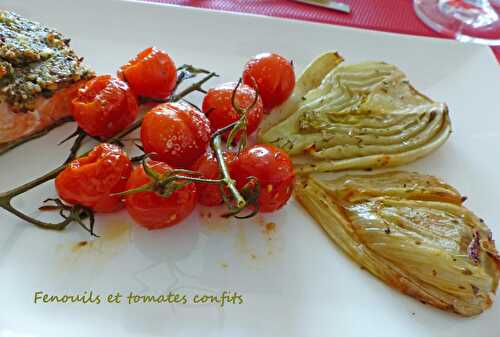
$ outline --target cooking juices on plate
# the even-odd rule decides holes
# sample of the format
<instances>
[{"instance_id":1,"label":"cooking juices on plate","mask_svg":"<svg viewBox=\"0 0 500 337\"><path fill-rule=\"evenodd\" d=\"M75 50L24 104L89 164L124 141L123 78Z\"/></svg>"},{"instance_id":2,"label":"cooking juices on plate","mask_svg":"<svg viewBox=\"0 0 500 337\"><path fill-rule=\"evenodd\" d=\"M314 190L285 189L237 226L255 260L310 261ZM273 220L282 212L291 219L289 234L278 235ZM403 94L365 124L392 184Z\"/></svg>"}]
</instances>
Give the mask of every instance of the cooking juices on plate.
<instances>
[{"instance_id":1,"label":"cooking juices on plate","mask_svg":"<svg viewBox=\"0 0 500 337\"><path fill-rule=\"evenodd\" d=\"M490 306L500 276L500 261L491 233L485 223L462 205L464 200L454 188L431 176L405 172L395 172L373 175L348 175L328 182L309 173L403 165L427 155L442 145L450 135L451 125L446 104L435 102L417 91L397 67L381 62L367 62L355 65L340 65L344 61L336 52L325 53L311 63L296 82L292 63L277 53L262 53L251 59L243 68L241 80L220 85L205 91L201 86L216 74L188 65L177 67L168 52L152 47L145 49L118 70L116 77L109 75L94 76L68 46L69 42L58 33L9 12L0 12L0 27L6 38L0 48L0 84L3 88L0 133L0 143L11 141L40 129L48 124L27 123L25 119L44 116L44 109L58 116L71 112L79 127L70 162L19 188L0 194L0 207L25 220L43 228L62 229L72 222L77 222L93 234L94 213L114 212L125 206L131 216L139 225L155 230L178 224L191 213L197 202L206 206L226 205L227 215L242 218L281 209L291 197L294 186L298 200L339 246L353 259L383 281L407 294L439 308L467 316L478 314ZM22 213L10 205L13 197L54 178L59 198L42 209L60 211L65 219L61 224L46 224ZM121 143L122 138L140 126L142 156L129 158ZM82 139L88 135L102 141L92 151L76 157ZM201 109L182 98L194 91L206 93ZM200 73L206 76L180 92L179 83ZM139 104L144 101L156 104L143 117L138 115ZM247 145L247 136L256 131L259 144ZM299 183L295 184L295 169L301 175ZM89 228L84 223L85 217L90 218Z\"/></svg>"}]
</instances>

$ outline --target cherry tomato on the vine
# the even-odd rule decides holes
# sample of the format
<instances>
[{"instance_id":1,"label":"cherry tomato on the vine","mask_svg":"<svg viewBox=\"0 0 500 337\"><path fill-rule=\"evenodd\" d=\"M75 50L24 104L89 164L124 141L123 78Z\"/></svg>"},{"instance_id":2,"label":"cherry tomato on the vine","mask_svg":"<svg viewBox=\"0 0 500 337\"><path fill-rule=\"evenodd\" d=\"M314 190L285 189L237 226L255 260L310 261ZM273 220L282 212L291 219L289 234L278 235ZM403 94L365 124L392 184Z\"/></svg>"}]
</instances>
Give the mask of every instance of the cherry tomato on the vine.
<instances>
[{"instance_id":1,"label":"cherry tomato on the vine","mask_svg":"<svg viewBox=\"0 0 500 337\"><path fill-rule=\"evenodd\" d=\"M202 110L207 116L210 122L212 133L238 120L241 117L232 105L232 95L237 83L231 82L220 85L214 88L209 89L203 101ZM256 97L257 93L253 88L242 83L238 88L235 94L235 102L238 107L243 110L250 108ZM263 117L263 104L261 98L257 96L257 101L252 109L246 113L247 117L247 134L250 135L256 130ZM229 131L223 134L223 138L228 139ZM239 139L239 133L235 139Z\"/></svg>"},{"instance_id":2,"label":"cherry tomato on the vine","mask_svg":"<svg viewBox=\"0 0 500 337\"><path fill-rule=\"evenodd\" d=\"M138 103L136 97L129 87L126 83L109 75L101 75L89 81L79 90L78 95L72 100L72 109L73 115L79 126L82 129L88 134L92 136L97 136L110 137L127 127L135 120L138 110Z\"/></svg>"},{"instance_id":3,"label":"cherry tomato on the vine","mask_svg":"<svg viewBox=\"0 0 500 337\"><path fill-rule=\"evenodd\" d=\"M266 144L267 145L256 145L248 148L242 151L232 165L231 174L232 178L236 180L238 189L242 188L249 182L248 178L252 176L258 179L260 186L260 192L258 202L260 212L272 212L282 207L289 199L292 193L295 174L291 161L287 153L280 149L274 146Z\"/></svg>"},{"instance_id":4,"label":"cherry tomato on the vine","mask_svg":"<svg viewBox=\"0 0 500 337\"><path fill-rule=\"evenodd\" d=\"M198 158L196 162L192 165L191 170L201 173L201 178L212 179L221 179L219 165L213 152L207 152L199 158ZM201 205L208 206L215 206L223 203L223 199L221 193L220 186L206 183L197 183L197 193L198 201ZM224 152L223 157L229 171L231 171L232 164L236 157L235 153L229 152Z\"/></svg>"},{"instance_id":5,"label":"cherry tomato on the vine","mask_svg":"<svg viewBox=\"0 0 500 337\"><path fill-rule=\"evenodd\" d=\"M145 114L141 129L141 139L145 153L153 153L153 159L165 162L175 168L184 168L189 166L199 157L205 152L210 139L210 125L208 120L204 114L198 111L190 105L182 103L165 103L157 106Z\"/></svg>"},{"instance_id":6,"label":"cherry tomato on the vine","mask_svg":"<svg viewBox=\"0 0 500 337\"><path fill-rule=\"evenodd\" d=\"M295 76L292 64L287 59L275 53L261 53L252 58L245 66L243 73L243 82L248 85L257 89L262 98L266 112L286 101L291 94L295 85Z\"/></svg>"},{"instance_id":7,"label":"cherry tomato on the vine","mask_svg":"<svg viewBox=\"0 0 500 337\"><path fill-rule=\"evenodd\" d=\"M123 197L111 194L123 192L127 181L132 170L132 164L123 150L119 147L115 145L102 143L98 145L87 155L71 162L57 177L55 181L55 185L60 198L66 202L72 204L78 204L90 208L96 212L106 213L115 211L119 209L123 206Z\"/></svg>"},{"instance_id":8,"label":"cherry tomato on the vine","mask_svg":"<svg viewBox=\"0 0 500 337\"><path fill-rule=\"evenodd\" d=\"M126 202L127 210L131 217L141 225L146 228L151 229L158 229L175 225L188 216L192 211L196 203L196 188L194 183L190 183L175 191L169 197L163 197L152 191L140 192L130 194L126 196ZM151 178L147 175L142 166L137 166L130 176L126 186L127 190L135 189L151 182ZM159 173L164 173L173 169L166 164L161 162L149 161L148 165L155 171Z\"/></svg>"},{"instance_id":9,"label":"cherry tomato on the vine","mask_svg":"<svg viewBox=\"0 0 500 337\"><path fill-rule=\"evenodd\" d=\"M118 72L118 77L127 82L136 95L141 96L160 99L168 97L172 92L175 86L177 78L176 67L172 59L166 52L155 47L149 47L141 52L134 58L120 68Z\"/></svg>"}]
</instances>

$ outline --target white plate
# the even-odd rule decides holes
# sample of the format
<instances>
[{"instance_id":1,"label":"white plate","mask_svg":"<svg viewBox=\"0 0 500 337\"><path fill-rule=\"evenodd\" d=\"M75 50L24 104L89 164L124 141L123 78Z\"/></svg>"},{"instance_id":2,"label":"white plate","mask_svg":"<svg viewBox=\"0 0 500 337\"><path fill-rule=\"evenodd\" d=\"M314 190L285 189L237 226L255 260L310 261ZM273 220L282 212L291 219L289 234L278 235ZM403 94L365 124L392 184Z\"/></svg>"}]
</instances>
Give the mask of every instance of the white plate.
<instances>
[{"instance_id":1,"label":"white plate","mask_svg":"<svg viewBox=\"0 0 500 337\"><path fill-rule=\"evenodd\" d=\"M458 336L498 337L500 329L500 302L478 317L466 319L431 308L388 287L350 261L293 200L279 213L264 216L263 223L276 222L277 232L264 235L257 220L240 223L210 225L200 219L198 211L187 221L169 230L146 232L132 224L125 213L98 218L97 231L105 236L78 250L75 245L89 236L75 225L63 232L43 231L0 211L0 337L44 336L229 336L290 337L407 336ZM499 68L489 48L436 39L405 36L293 21L138 3L110 1L3 0L2 6L57 28L69 35L79 53L100 73L112 73L138 51L154 44L167 50L179 64L189 63L215 70L223 76L218 81L233 80L240 76L243 65L249 57L261 51L277 51L291 58L299 71L320 52L336 49L350 62L372 59L394 63L403 69L418 89L435 99L449 103L454 129L451 139L434 154L409 168L443 177L470 198L465 204L488 222L496 238L500 237L499 123ZM173 291L187 294L235 291L243 295L244 305L225 305L222 310L215 305L127 304L33 304L34 292L39 291L54 295L75 294L90 290L103 296L111 292L157 294ZM75 128L67 124L44 138L31 143L0 158L0 191L16 186L51 169L65 157L68 146L57 147L56 143ZM47 185L22 197L15 204L34 211L44 197L55 196L52 184Z\"/></svg>"}]
</instances>

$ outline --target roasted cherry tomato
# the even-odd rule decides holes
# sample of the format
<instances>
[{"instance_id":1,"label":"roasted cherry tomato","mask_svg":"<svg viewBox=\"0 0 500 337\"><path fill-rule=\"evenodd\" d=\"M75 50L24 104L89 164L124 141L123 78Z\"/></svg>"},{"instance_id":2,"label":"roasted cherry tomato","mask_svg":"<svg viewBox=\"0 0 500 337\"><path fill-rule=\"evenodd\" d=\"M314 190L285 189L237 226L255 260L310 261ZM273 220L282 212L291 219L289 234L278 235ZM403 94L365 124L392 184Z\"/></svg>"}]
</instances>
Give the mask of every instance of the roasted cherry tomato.
<instances>
[{"instance_id":1,"label":"roasted cherry tomato","mask_svg":"<svg viewBox=\"0 0 500 337\"><path fill-rule=\"evenodd\" d=\"M175 86L177 77L175 64L171 58L166 52L155 47L151 47L142 51L134 58L120 68L118 72L118 77L127 82L136 95L153 98L166 98L171 94Z\"/></svg>"},{"instance_id":2,"label":"roasted cherry tomato","mask_svg":"<svg viewBox=\"0 0 500 337\"><path fill-rule=\"evenodd\" d=\"M92 136L97 136L110 137L127 127L135 120L138 110L138 103L134 94L126 83L108 75L103 75L95 78L87 82L79 91L77 97L72 100L73 115L79 126L82 129L88 134Z\"/></svg>"},{"instance_id":3,"label":"roasted cherry tomato","mask_svg":"<svg viewBox=\"0 0 500 337\"><path fill-rule=\"evenodd\" d=\"M209 179L220 179L220 171L218 163L215 156L212 152L207 152L195 161L190 170L196 171L201 173L201 177ZM220 186L206 183L197 183L197 196L199 204L206 206L214 206L222 204L223 200L221 193ZM224 160L229 171L231 171L232 162L235 160L235 154L231 152L224 152Z\"/></svg>"},{"instance_id":4,"label":"roasted cherry tomato","mask_svg":"<svg viewBox=\"0 0 500 337\"><path fill-rule=\"evenodd\" d=\"M202 107L202 111L206 114L210 122L212 133L238 120L241 116L235 110L232 105L232 97L236 84L235 82L226 83L214 88L210 89L204 98ZM254 101L256 92L253 88L242 83L238 88L235 95L235 102L239 108L244 110L250 107ZM263 117L263 106L261 98L257 96L257 100L253 108L247 112L247 134L250 135L256 130ZM222 136L225 140L229 134L229 131ZM239 135L236 136L237 140Z\"/></svg>"},{"instance_id":5,"label":"roasted cherry tomato","mask_svg":"<svg viewBox=\"0 0 500 337\"><path fill-rule=\"evenodd\" d=\"M123 206L123 197L111 194L123 192L128 179L132 170L132 164L123 150L119 147L115 145L103 143L98 145L87 155L71 162L57 177L55 181L55 185L60 198L66 202L72 204L79 204L92 209L96 212L110 213L119 209Z\"/></svg>"},{"instance_id":6,"label":"roasted cherry tomato","mask_svg":"<svg viewBox=\"0 0 500 337\"><path fill-rule=\"evenodd\" d=\"M295 174L291 161L287 153L277 147L270 145L256 145L242 151L232 165L231 172L232 178L236 180L238 189L242 189L247 183L252 183L248 178L252 176L258 179L260 186L260 193L258 201L260 212L271 212L280 208L288 201L292 193Z\"/></svg>"},{"instance_id":7,"label":"roasted cherry tomato","mask_svg":"<svg viewBox=\"0 0 500 337\"><path fill-rule=\"evenodd\" d=\"M126 196L126 201L127 211L134 220L144 227L150 229L158 229L175 225L188 216L192 211L196 203L196 188L194 183L190 183L174 192L168 197L163 197L152 191L132 193ZM132 172L126 186L127 190L135 189L151 182L151 178L146 174L142 166L138 166ZM158 173L164 173L172 169L166 163L151 161L147 164Z\"/></svg>"},{"instance_id":8,"label":"roasted cherry tomato","mask_svg":"<svg viewBox=\"0 0 500 337\"><path fill-rule=\"evenodd\" d=\"M170 165L176 168L188 167L199 157L206 151L210 138L210 125L208 120L204 114L198 111L190 105L182 103L166 103L157 106L145 114L141 129L141 139L145 152L153 154L153 159L165 162Z\"/></svg>"},{"instance_id":9,"label":"roasted cherry tomato","mask_svg":"<svg viewBox=\"0 0 500 337\"><path fill-rule=\"evenodd\" d=\"M273 108L282 104L291 94L295 85L295 76L292 64L285 58L275 53L262 53L251 59L245 66L243 74L243 82L248 85L257 89L262 98L263 104L267 112Z\"/></svg>"}]
</instances>

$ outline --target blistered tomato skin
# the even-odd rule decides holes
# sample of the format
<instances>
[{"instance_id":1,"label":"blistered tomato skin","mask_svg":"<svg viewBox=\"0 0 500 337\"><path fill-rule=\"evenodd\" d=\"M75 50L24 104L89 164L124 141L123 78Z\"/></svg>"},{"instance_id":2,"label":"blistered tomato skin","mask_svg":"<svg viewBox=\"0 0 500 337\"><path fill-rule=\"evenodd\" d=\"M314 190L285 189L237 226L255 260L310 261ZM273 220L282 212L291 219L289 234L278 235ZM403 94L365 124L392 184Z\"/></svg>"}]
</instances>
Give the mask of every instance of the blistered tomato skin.
<instances>
[{"instance_id":1,"label":"blistered tomato skin","mask_svg":"<svg viewBox=\"0 0 500 337\"><path fill-rule=\"evenodd\" d=\"M72 102L72 112L74 117L80 128L84 130L88 135L99 137L110 137L129 126L136 118L138 111L138 103L136 97L129 87L126 83L109 75L101 75L89 81L79 90L77 95Z\"/></svg>"},{"instance_id":2,"label":"blistered tomato skin","mask_svg":"<svg viewBox=\"0 0 500 337\"><path fill-rule=\"evenodd\" d=\"M261 53L252 58L246 65L243 72L243 82L248 85L257 89L263 101L264 109L268 112L273 108L280 105L286 101L293 91L295 84L295 74L292 64L285 58L275 53Z\"/></svg>"},{"instance_id":3,"label":"blistered tomato skin","mask_svg":"<svg viewBox=\"0 0 500 337\"><path fill-rule=\"evenodd\" d=\"M142 192L130 194L126 196L126 201L127 211L134 220L142 226L150 230L163 228L172 226L180 222L191 214L196 204L196 187L194 183L191 183L177 190L167 197L163 197L153 192ZM133 171L126 185L127 190L138 188L150 182L150 178L145 172L142 166L138 166ZM163 173L172 169L165 163L150 161L149 166L158 173Z\"/></svg>"},{"instance_id":4,"label":"blistered tomato skin","mask_svg":"<svg viewBox=\"0 0 500 337\"><path fill-rule=\"evenodd\" d=\"M253 176L258 179L260 186L260 193L258 201L261 212L271 212L283 207L290 198L292 193L295 174L292 163L287 153L280 149L267 143L266 145L256 145L242 151L232 165L231 172L232 178L236 180L238 189L240 189L249 182L248 178Z\"/></svg>"},{"instance_id":5,"label":"blistered tomato skin","mask_svg":"<svg viewBox=\"0 0 500 337\"><path fill-rule=\"evenodd\" d=\"M127 181L132 170L132 164L121 148L115 145L103 143L95 147L88 155L72 161L57 177L55 181L56 189L61 199L70 204L78 204L90 208L96 212L105 213L113 212L123 207L123 197L111 194L123 192Z\"/></svg>"},{"instance_id":6,"label":"blistered tomato skin","mask_svg":"<svg viewBox=\"0 0 500 337\"><path fill-rule=\"evenodd\" d=\"M232 96L237 83L233 82L229 82L216 87L209 89L203 101L202 110L208 118L210 122L212 133L232 123L237 121L240 117L239 113L232 107ZM246 112L247 120L247 134L250 135L256 130L263 118L263 105L262 100L259 95L253 108ZM254 100L257 93L253 88L244 84L241 84L235 94L235 102L239 108L244 110L250 108ZM223 134L223 139L226 141L230 131ZM239 140L239 133L235 139Z\"/></svg>"},{"instance_id":7,"label":"blistered tomato skin","mask_svg":"<svg viewBox=\"0 0 500 337\"><path fill-rule=\"evenodd\" d=\"M165 103L158 106L146 113L141 128L141 139L145 152L153 154L152 158L166 163L175 168L188 168L199 157L206 151L210 138L210 125L208 120L204 114L198 111L191 106L183 103Z\"/></svg>"},{"instance_id":8,"label":"blistered tomato skin","mask_svg":"<svg viewBox=\"0 0 500 337\"><path fill-rule=\"evenodd\" d=\"M118 72L118 77L127 82L136 95L145 97L161 99L166 98L170 95L175 87L177 76L176 67L172 59L166 52L155 47L149 47L141 52L134 58L120 68Z\"/></svg>"},{"instance_id":9,"label":"blistered tomato skin","mask_svg":"<svg viewBox=\"0 0 500 337\"><path fill-rule=\"evenodd\" d=\"M201 173L201 178L212 179L221 179L219 165L215 156L212 152L207 152L195 161L197 162L192 165L191 170ZM197 183L197 199L199 204L206 206L216 206L224 203L219 185L204 183ZM235 153L229 152L225 152L223 155L228 170L231 171L231 167L236 157Z\"/></svg>"}]
</instances>

